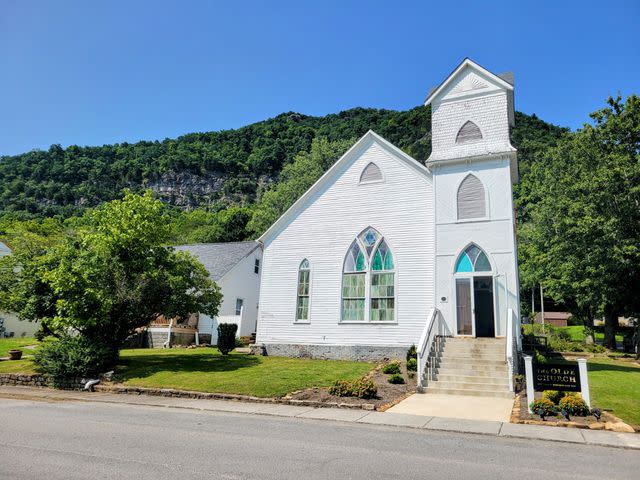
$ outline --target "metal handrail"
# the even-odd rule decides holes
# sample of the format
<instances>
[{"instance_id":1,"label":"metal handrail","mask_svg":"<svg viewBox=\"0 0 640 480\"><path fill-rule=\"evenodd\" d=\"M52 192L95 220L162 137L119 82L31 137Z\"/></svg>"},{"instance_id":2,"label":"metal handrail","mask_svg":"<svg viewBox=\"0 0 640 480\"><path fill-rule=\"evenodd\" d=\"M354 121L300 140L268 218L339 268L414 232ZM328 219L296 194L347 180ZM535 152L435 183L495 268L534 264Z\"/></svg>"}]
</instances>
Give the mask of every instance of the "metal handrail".
<instances>
[{"instance_id":1,"label":"metal handrail","mask_svg":"<svg viewBox=\"0 0 640 480\"><path fill-rule=\"evenodd\" d=\"M431 378L433 373L433 362L429 361L435 343L436 351L439 347L439 341L440 337L434 329L434 325L439 324L438 319L439 309L435 308L430 311L427 324L426 324L420 339L417 350L417 370L418 384L421 388L423 386L424 374L426 369L428 374L428 378Z\"/></svg>"},{"instance_id":2,"label":"metal handrail","mask_svg":"<svg viewBox=\"0 0 640 480\"><path fill-rule=\"evenodd\" d=\"M506 362L508 366L508 372L509 390L514 392L513 373L514 351L513 347L514 339L514 324L515 320L513 311L510 307L507 312L506 339L506 349L505 356Z\"/></svg>"}]
</instances>

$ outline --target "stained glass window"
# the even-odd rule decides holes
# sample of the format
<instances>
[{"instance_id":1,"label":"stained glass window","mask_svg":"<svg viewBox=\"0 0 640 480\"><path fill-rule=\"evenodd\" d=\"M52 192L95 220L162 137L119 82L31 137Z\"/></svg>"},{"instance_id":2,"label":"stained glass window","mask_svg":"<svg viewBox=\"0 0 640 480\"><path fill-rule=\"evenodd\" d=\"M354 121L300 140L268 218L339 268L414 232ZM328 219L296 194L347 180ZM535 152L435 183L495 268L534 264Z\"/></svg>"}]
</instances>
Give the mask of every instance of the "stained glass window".
<instances>
[{"instance_id":1,"label":"stained glass window","mask_svg":"<svg viewBox=\"0 0 640 480\"><path fill-rule=\"evenodd\" d=\"M310 265L307 259L304 259L299 266L298 277L297 299L296 320L309 320L309 306L310 284Z\"/></svg>"},{"instance_id":2,"label":"stained glass window","mask_svg":"<svg viewBox=\"0 0 640 480\"><path fill-rule=\"evenodd\" d=\"M456 273L461 273L484 272L491 271L491 266L487 256L480 248L474 245L470 245L460 256L456 265Z\"/></svg>"},{"instance_id":3,"label":"stained glass window","mask_svg":"<svg viewBox=\"0 0 640 480\"><path fill-rule=\"evenodd\" d=\"M345 259L342 283L342 300L341 317L343 321L365 321L366 307L368 301L370 321L393 321L395 316L395 285L394 262L393 257L388 245L380 234L374 228L370 227L363 231L351 245Z\"/></svg>"}]
</instances>

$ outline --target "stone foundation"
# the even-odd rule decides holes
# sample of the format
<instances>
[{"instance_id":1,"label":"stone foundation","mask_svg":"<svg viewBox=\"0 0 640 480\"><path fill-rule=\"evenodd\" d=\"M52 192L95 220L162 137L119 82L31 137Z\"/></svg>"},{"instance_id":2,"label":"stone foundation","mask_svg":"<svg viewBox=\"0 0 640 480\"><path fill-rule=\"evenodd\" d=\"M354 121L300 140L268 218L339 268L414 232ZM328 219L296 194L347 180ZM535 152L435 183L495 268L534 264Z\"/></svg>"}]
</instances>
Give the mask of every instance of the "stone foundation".
<instances>
[{"instance_id":1,"label":"stone foundation","mask_svg":"<svg viewBox=\"0 0 640 480\"><path fill-rule=\"evenodd\" d=\"M348 346L336 345L326 345L316 344L312 345L290 344L253 344L251 347L251 353L258 355L279 356L284 357L305 358L347 360L364 361L379 361L385 359L405 359L409 345L398 347L366 345L352 345Z\"/></svg>"}]
</instances>

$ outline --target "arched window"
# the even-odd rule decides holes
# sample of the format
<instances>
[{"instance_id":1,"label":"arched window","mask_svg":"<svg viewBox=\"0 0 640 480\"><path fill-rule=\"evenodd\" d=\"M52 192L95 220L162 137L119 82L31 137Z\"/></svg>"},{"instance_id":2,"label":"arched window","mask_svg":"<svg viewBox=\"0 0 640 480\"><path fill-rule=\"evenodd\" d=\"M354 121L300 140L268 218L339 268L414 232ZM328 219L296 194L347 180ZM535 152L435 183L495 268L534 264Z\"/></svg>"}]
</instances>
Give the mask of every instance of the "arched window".
<instances>
[{"instance_id":1,"label":"arched window","mask_svg":"<svg viewBox=\"0 0 640 480\"><path fill-rule=\"evenodd\" d=\"M485 192L482 182L476 176L469 174L462 182L458 188L457 197L457 211L458 219L467 219L482 218L486 217Z\"/></svg>"},{"instance_id":2,"label":"arched window","mask_svg":"<svg viewBox=\"0 0 640 480\"><path fill-rule=\"evenodd\" d=\"M381 171L379 167L375 163L371 162L364 168L361 174L360 179L360 183L366 183L382 181L383 179Z\"/></svg>"},{"instance_id":3,"label":"arched window","mask_svg":"<svg viewBox=\"0 0 640 480\"><path fill-rule=\"evenodd\" d=\"M462 144L474 142L483 139L482 134L479 128L476 124L471 121L466 121L462 126L458 132L456 139L456 144Z\"/></svg>"},{"instance_id":4,"label":"arched window","mask_svg":"<svg viewBox=\"0 0 640 480\"><path fill-rule=\"evenodd\" d=\"M343 271L341 320L346 321L364 321L368 309L370 321L393 321L395 317L395 280L393 256L383 237L375 229L368 227L352 242L345 259Z\"/></svg>"},{"instance_id":5,"label":"arched window","mask_svg":"<svg viewBox=\"0 0 640 480\"><path fill-rule=\"evenodd\" d=\"M460 255L456 264L455 273L490 272L492 269L487 256L484 251L475 245L472 244L465 249Z\"/></svg>"},{"instance_id":6,"label":"arched window","mask_svg":"<svg viewBox=\"0 0 640 480\"><path fill-rule=\"evenodd\" d=\"M310 265L308 260L304 259L300 264L298 274L297 300L296 317L296 321L304 321L309 320L309 307L310 285Z\"/></svg>"}]
</instances>

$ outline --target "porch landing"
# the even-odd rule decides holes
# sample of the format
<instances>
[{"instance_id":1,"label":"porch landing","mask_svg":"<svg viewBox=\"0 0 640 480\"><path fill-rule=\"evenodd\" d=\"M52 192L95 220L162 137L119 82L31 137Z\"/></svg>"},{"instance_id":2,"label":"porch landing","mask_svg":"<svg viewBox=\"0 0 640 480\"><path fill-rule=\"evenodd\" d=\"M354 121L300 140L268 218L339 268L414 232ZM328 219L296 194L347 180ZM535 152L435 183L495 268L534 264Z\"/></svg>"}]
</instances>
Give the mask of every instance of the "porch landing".
<instances>
[{"instance_id":1,"label":"porch landing","mask_svg":"<svg viewBox=\"0 0 640 480\"><path fill-rule=\"evenodd\" d=\"M509 422L513 404L513 398L482 397L478 396L428 393L424 394L414 394L386 411L394 413L476 420Z\"/></svg>"}]
</instances>

